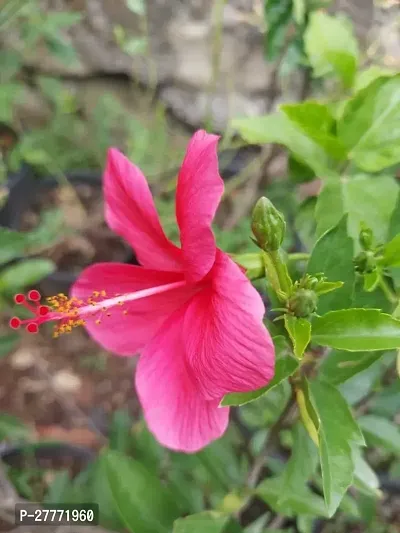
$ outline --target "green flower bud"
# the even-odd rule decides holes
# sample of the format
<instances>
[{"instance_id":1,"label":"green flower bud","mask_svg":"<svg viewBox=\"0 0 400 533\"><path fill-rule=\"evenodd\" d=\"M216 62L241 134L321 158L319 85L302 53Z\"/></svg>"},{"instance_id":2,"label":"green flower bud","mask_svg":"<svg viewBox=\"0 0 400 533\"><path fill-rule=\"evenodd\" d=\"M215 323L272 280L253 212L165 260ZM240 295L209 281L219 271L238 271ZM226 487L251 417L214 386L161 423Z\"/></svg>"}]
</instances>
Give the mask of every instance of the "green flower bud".
<instances>
[{"instance_id":1,"label":"green flower bud","mask_svg":"<svg viewBox=\"0 0 400 533\"><path fill-rule=\"evenodd\" d=\"M354 263L356 271L362 273L369 273L373 272L376 268L377 264L376 265L376 260L374 252L370 251L361 251L354 260Z\"/></svg>"},{"instance_id":2,"label":"green flower bud","mask_svg":"<svg viewBox=\"0 0 400 533\"><path fill-rule=\"evenodd\" d=\"M280 247L284 238L286 228L286 224L283 216L266 197L261 197L257 202L253 210L251 227L254 235L260 248L267 252L277 251Z\"/></svg>"},{"instance_id":3,"label":"green flower bud","mask_svg":"<svg viewBox=\"0 0 400 533\"><path fill-rule=\"evenodd\" d=\"M373 233L371 229L365 226L363 226L359 234L359 242L363 250L369 250L372 248L374 240Z\"/></svg>"},{"instance_id":4,"label":"green flower bud","mask_svg":"<svg viewBox=\"0 0 400 533\"><path fill-rule=\"evenodd\" d=\"M288 302L288 308L289 312L293 313L296 317L303 318L310 316L317 308L318 298L317 294L313 291L308 289L299 289L292 295Z\"/></svg>"}]
</instances>

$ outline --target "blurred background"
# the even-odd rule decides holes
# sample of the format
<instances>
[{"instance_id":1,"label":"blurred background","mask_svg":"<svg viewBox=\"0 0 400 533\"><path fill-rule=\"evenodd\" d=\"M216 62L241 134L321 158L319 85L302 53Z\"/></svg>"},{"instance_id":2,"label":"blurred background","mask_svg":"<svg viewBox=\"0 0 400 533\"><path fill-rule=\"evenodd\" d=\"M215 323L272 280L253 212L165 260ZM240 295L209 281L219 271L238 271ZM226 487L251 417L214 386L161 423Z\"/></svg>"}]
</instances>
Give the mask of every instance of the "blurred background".
<instances>
[{"instance_id":1,"label":"blurred background","mask_svg":"<svg viewBox=\"0 0 400 533\"><path fill-rule=\"evenodd\" d=\"M107 485L107 468L97 454L106 445L143 464L158 480L167 480L183 507L194 513L210 507L229 510L240 504L239 489L249 465L289 392L282 384L261 400L232 413L233 422L225 437L194 457L164 451L146 430L133 388L134 358L115 358L101 349L80 329L54 340L46 327L37 336L10 332L6 324L15 311L12 296L35 286L44 296L67 291L82 268L96 261L119 261L135 264L134 252L108 230L104 222L101 175L108 146L117 146L143 170L151 186L167 235L177 241L174 212L174 189L177 172L190 136L198 127L220 133L220 168L227 189L214 226L219 246L231 253L256 250L250 240L249 213L259 195L266 194L285 215L289 225L284 247L291 253L304 253L315 241L314 209L320 176L296 165L277 144L246 144L230 125L233 118L263 115L276 109L279 104L335 94L337 87L331 79L312 77L304 40L310 15L318 9L346 21L357 41L362 59L360 68L388 72L400 71L400 2L396 0L278 1L240 0L0 0L0 459L0 531L13 529L10 501L99 501L102 511L101 526L114 531L125 531ZM398 436L391 449L373 448L370 455L387 488L377 501L366 495L346 497L336 518L322 521L317 503L313 513L300 503L288 513L277 512L273 494L253 504L242 522L254 525L245 532L282 531L308 533L360 532L393 533L400 531L400 465ZM373 384L389 382L387 390L374 396L373 408L392 417L400 411L400 389L380 363L346 384L350 398L362 410ZM291 435L283 430L280 447L267 461L268 472L279 473L291 447ZM134 491L136 476L124 480L122 464L120 482ZM139 498L135 512L144 512ZM150 484L140 490L157 490Z\"/></svg>"}]
</instances>

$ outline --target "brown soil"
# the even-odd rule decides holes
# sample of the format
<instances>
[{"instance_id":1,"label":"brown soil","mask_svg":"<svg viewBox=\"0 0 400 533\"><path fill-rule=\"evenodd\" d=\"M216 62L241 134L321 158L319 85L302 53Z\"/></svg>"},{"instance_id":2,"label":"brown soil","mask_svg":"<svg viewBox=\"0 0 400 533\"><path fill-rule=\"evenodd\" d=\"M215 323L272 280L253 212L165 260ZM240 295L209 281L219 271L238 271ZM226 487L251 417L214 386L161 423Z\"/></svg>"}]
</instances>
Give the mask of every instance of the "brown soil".
<instances>
[{"instance_id":1,"label":"brown soil","mask_svg":"<svg viewBox=\"0 0 400 533\"><path fill-rule=\"evenodd\" d=\"M62 214L62 224L60 228L60 237L49 247L41 250L40 255L51 259L58 265L59 269L76 274L83 268L91 263L109 261L124 262L130 258L130 251L126 244L109 229L105 223L103 199L101 187L87 184L79 184L72 186L60 186L40 192L30 207L23 215L20 227L22 231L33 230L39 225L41 213L50 209L59 209Z\"/></svg>"},{"instance_id":2,"label":"brown soil","mask_svg":"<svg viewBox=\"0 0 400 533\"><path fill-rule=\"evenodd\" d=\"M69 334L53 339L50 332L43 328L37 335L21 334L21 341L16 351L0 360L0 399L1 411L15 416L26 422L31 429L33 440L55 440L96 449L104 444L101 433L107 433L111 413L118 409L127 408L136 420L139 416L140 408L134 392L133 373L136 357L129 358L114 356L102 350L91 340L83 329L76 329Z\"/></svg>"}]
</instances>

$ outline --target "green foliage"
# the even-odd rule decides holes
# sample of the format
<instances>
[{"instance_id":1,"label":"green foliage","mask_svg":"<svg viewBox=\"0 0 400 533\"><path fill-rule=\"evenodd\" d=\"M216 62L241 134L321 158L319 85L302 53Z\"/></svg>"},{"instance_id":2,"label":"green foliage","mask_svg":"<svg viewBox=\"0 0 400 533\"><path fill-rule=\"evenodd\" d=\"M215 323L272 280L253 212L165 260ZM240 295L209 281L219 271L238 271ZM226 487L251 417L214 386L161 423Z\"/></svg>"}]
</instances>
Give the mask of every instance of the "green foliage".
<instances>
[{"instance_id":1,"label":"green foliage","mask_svg":"<svg viewBox=\"0 0 400 533\"><path fill-rule=\"evenodd\" d=\"M389 242L385 246L383 256L383 265L390 267L400 267L400 233Z\"/></svg>"},{"instance_id":2,"label":"green foliage","mask_svg":"<svg viewBox=\"0 0 400 533\"><path fill-rule=\"evenodd\" d=\"M399 162L400 158L398 151L400 135L398 123L400 115L400 75L395 76L379 78L360 91L347 103L342 116L338 123L338 135L349 150L349 160L362 170L368 172L379 172Z\"/></svg>"},{"instance_id":3,"label":"green foliage","mask_svg":"<svg viewBox=\"0 0 400 533\"><path fill-rule=\"evenodd\" d=\"M242 137L250 144L278 143L286 146L297 160L311 168L316 174L327 175L331 175L330 166L330 159L328 155L321 145L313 139L308 136L297 124L290 120L288 116L281 112L279 112L262 117L252 118L239 118L232 121L232 127L239 131Z\"/></svg>"},{"instance_id":4,"label":"green foliage","mask_svg":"<svg viewBox=\"0 0 400 533\"><path fill-rule=\"evenodd\" d=\"M258 390L246 393L232 393L225 396L221 403L221 406L243 405L253 401L259 398L271 390L294 373L298 366L297 362L291 355L283 355L276 359L275 375L268 385Z\"/></svg>"},{"instance_id":5,"label":"green foliage","mask_svg":"<svg viewBox=\"0 0 400 533\"><path fill-rule=\"evenodd\" d=\"M294 67L308 71L319 96L300 102L285 103L268 116L235 118L230 126L249 144L279 144L288 156L287 174L261 191L253 219L253 231L261 251L250 241L251 222L243 217L231 232L214 225L218 245L243 267L267 301L267 323L276 351L274 379L258 390L224 395L219 406L232 406L231 426L223 437L194 455L166 451L154 438L143 421L135 422L125 408L112 414L106 445L92 463L76 477L66 470L48 475L42 467L8 468L9 476L22 497L54 503L92 501L100 503L101 526L115 531L193 533L272 533L276 517L290 518L301 533L309 533L316 517L334 519L342 532L350 518L373 523L380 491L375 469L388 468L397 473L400 442L397 420L400 401L398 370L400 343L400 199L397 167L400 162L400 76L377 65L359 68L363 62L349 21L340 15L329 15L324 9L328 2L296 0L264 0L266 58L275 62L278 81ZM107 147L117 143L148 178L168 237L180 244L173 209L173 194L182 151L176 147L163 106L147 104L152 118L129 117L125 108L107 93L98 99L90 116L84 116L77 97L57 78L32 74L31 84L45 97L53 116L44 126L24 132L6 162L16 169L25 160L39 171L59 176L75 167L102 167ZM79 60L64 32L82 18L76 12L43 12L33 0L24 5L7 3L0 16L0 26L13 24L24 46L3 52L0 59L0 121L14 125L15 110L25 97L22 72L31 51L43 45L53 58L70 64ZM31 287L56 268L43 256L47 246L57 242L63 230L62 213L49 210L34 231L24 233L0 228L0 303L8 320L14 313L13 294ZM119 25L113 28L114 43L131 56L148 53L146 3L141 0L125 1L140 26L139 34L131 35ZM44 443L23 444L33 437L27 425L10 415L0 414L0 439L19 443L28 456ZM317 177L322 183L318 195L299 204L294 188ZM16 345L18 335L0 330L0 356L2 365ZM269 507L257 521L245 511L258 497ZM227 184L223 212L232 203L231 190L242 199L232 182ZM40 496L35 490L39 478ZM381 531L391 531L387 523Z\"/></svg>"},{"instance_id":6,"label":"green foliage","mask_svg":"<svg viewBox=\"0 0 400 533\"><path fill-rule=\"evenodd\" d=\"M292 0L286 0L282 1L278 0L265 0L264 6L266 20L268 27L266 34L265 46L267 59L271 61L275 60L279 55L285 43L287 31L292 18Z\"/></svg>"},{"instance_id":7,"label":"green foliage","mask_svg":"<svg viewBox=\"0 0 400 533\"><path fill-rule=\"evenodd\" d=\"M399 188L392 176L370 176L357 174L348 178L334 179L325 182L324 187L318 199L315 213L317 221L317 231L319 236L337 223L344 214L348 214L348 231L350 236L357 240L361 224L366 222L380 242L385 242L391 216L394 210L399 192Z\"/></svg>"},{"instance_id":8,"label":"green foliage","mask_svg":"<svg viewBox=\"0 0 400 533\"><path fill-rule=\"evenodd\" d=\"M16 334L12 333L1 336L0 337L0 360L3 356L4 357L10 353L16 346L17 345L19 340L19 336Z\"/></svg>"},{"instance_id":9,"label":"green foliage","mask_svg":"<svg viewBox=\"0 0 400 533\"><path fill-rule=\"evenodd\" d=\"M364 445L364 439L348 407L347 403L335 387L324 382L314 381L310 385L313 405L318 417L319 423L318 438L325 500L329 516L334 514L345 493L352 482L354 469L352 455L351 444Z\"/></svg>"},{"instance_id":10,"label":"green foliage","mask_svg":"<svg viewBox=\"0 0 400 533\"><path fill-rule=\"evenodd\" d=\"M341 221L322 235L316 243L312 251L307 268L307 272L314 275L323 272L330 282L341 280L343 282L343 286L332 292L325 294L320 297L317 309L319 314L323 314L329 311L350 307L352 300L353 288L355 281L355 275L353 263L353 244L351 239L347 233L347 218L343 217Z\"/></svg>"},{"instance_id":11,"label":"green foliage","mask_svg":"<svg viewBox=\"0 0 400 533\"><path fill-rule=\"evenodd\" d=\"M335 120L328 106L317 101L309 101L299 104L286 104L281 106L281 110L286 114L293 124L303 132L318 145L322 147L327 154L336 160L342 161L346 159L347 152L346 148L340 139L335 134Z\"/></svg>"},{"instance_id":12,"label":"green foliage","mask_svg":"<svg viewBox=\"0 0 400 533\"><path fill-rule=\"evenodd\" d=\"M400 321L395 319L391 316L374 309L342 309L344 310L332 311L327 313L321 317L317 317L313 320L312 327L312 338L314 342L324 346L329 346L340 350L357 351L376 351L393 349L399 347L400 343Z\"/></svg>"},{"instance_id":13,"label":"green foliage","mask_svg":"<svg viewBox=\"0 0 400 533\"><path fill-rule=\"evenodd\" d=\"M303 425L299 422L293 429L293 445L290 459L287 463L282 476L283 480L278 504L282 504L291 499L293 494L303 492L303 497L311 494L305 485L314 474L317 466L318 455L317 454L317 448L308 435Z\"/></svg>"},{"instance_id":14,"label":"green foliage","mask_svg":"<svg viewBox=\"0 0 400 533\"><path fill-rule=\"evenodd\" d=\"M30 430L22 421L15 417L2 412L0 415L0 441L6 439L11 439L15 441L24 440L28 439L30 435Z\"/></svg>"},{"instance_id":15,"label":"green foliage","mask_svg":"<svg viewBox=\"0 0 400 533\"><path fill-rule=\"evenodd\" d=\"M285 326L288 333L293 343L293 347L294 353L297 358L301 359L311 339L311 324L307 319L303 318L298 318L289 314L285 314Z\"/></svg>"},{"instance_id":16,"label":"green foliage","mask_svg":"<svg viewBox=\"0 0 400 533\"><path fill-rule=\"evenodd\" d=\"M6 291L11 295L21 290L25 287L34 285L43 278L55 271L55 266L52 261L44 259L28 259L24 261L8 267L2 270L0 274L0 291Z\"/></svg>"},{"instance_id":17,"label":"green foliage","mask_svg":"<svg viewBox=\"0 0 400 533\"><path fill-rule=\"evenodd\" d=\"M101 459L107 478L114 504L117 508L122 521L131 532L138 529L144 533L155 531L169 531L174 519L180 515L179 508L171 493L163 486L159 480L140 463L132 459L129 459L119 452L109 450L104 452Z\"/></svg>"},{"instance_id":18,"label":"green foliage","mask_svg":"<svg viewBox=\"0 0 400 533\"><path fill-rule=\"evenodd\" d=\"M266 479L257 487L257 495L261 498L276 512L288 516L305 515L326 516L326 513L323 499L312 492L308 489L292 491L281 504L280 500L284 489L285 480L283 476Z\"/></svg>"},{"instance_id":19,"label":"green foliage","mask_svg":"<svg viewBox=\"0 0 400 533\"><path fill-rule=\"evenodd\" d=\"M336 385L338 385L344 382L368 368L381 358L384 353L378 352L369 353L359 352L353 352L332 350L322 362L320 368L320 375L324 380Z\"/></svg>"},{"instance_id":20,"label":"green foliage","mask_svg":"<svg viewBox=\"0 0 400 533\"><path fill-rule=\"evenodd\" d=\"M177 520L174 524L173 533L201 533L205 531L212 533L228 533L228 531L232 531L232 529L227 529L230 520L229 516L213 511L208 511Z\"/></svg>"},{"instance_id":21,"label":"green foliage","mask_svg":"<svg viewBox=\"0 0 400 533\"><path fill-rule=\"evenodd\" d=\"M357 41L354 36L352 27L349 21L342 17L328 15L322 11L316 11L310 17L310 21L305 34L305 46L307 55L316 77L323 77L334 73L342 82L345 87L351 87L353 83L358 63L359 54Z\"/></svg>"},{"instance_id":22,"label":"green foliage","mask_svg":"<svg viewBox=\"0 0 400 533\"><path fill-rule=\"evenodd\" d=\"M367 439L377 444L382 446L387 450L397 454L400 454L400 433L397 425L384 418L371 415L361 416L359 420L360 426Z\"/></svg>"}]
</instances>

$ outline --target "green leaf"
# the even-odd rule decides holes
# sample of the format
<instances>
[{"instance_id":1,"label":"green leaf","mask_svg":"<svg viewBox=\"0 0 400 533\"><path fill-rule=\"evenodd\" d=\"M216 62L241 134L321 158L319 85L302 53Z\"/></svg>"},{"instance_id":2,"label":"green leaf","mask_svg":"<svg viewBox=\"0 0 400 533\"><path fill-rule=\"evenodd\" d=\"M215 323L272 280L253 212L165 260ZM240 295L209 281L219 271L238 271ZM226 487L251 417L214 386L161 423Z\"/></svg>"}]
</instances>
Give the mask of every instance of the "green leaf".
<instances>
[{"instance_id":1,"label":"green leaf","mask_svg":"<svg viewBox=\"0 0 400 533\"><path fill-rule=\"evenodd\" d=\"M389 227L389 238L392 239L397 236L400 232L400 193L397 198L397 202L392 214Z\"/></svg>"},{"instance_id":2,"label":"green leaf","mask_svg":"<svg viewBox=\"0 0 400 533\"><path fill-rule=\"evenodd\" d=\"M0 336L0 359L5 356L9 354L16 346L18 343L20 336L16 333L11 333L4 335Z\"/></svg>"},{"instance_id":3,"label":"green leaf","mask_svg":"<svg viewBox=\"0 0 400 533\"><path fill-rule=\"evenodd\" d=\"M318 440L318 431L319 423L318 416L314 408L311 400L309 383L303 376L300 381L295 384L295 389L296 401L298 406L301 419L311 439L317 447L319 445Z\"/></svg>"},{"instance_id":4,"label":"green leaf","mask_svg":"<svg viewBox=\"0 0 400 533\"><path fill-rule=\"evenodd\" d=\"M341 351L333 350L324 358L320 367L320 378L334 385L338 385L343 383L357 374L367 369L382 357L383 353L371 352L370 353Z\"/></svg>"},{"instance_id":5,"label":"green leaf","mask_svg":"<svg viewBox=\"0 0 400 533\"><path fill-rule=\"evenodd\" d=\"M265 46L266 56L269 61L275 60L281 52L285 43L287 28L291 20L292 12L292 0L265 0L264 7L265 18L267 22L268 27L265 38Z\"/></svg>"},{"instance_id":6,"label":"green leaf","mask_svg":"<svg viewBox=\"0 0 400 533\"><path fill-rule=\"evenodd\" d=\"M22 255L25 248L27 239L25 234L10 230L8 228L0 227L0 265L4 264Z\"/></svg>"},{"instance_id":7,"label":"green leaf","mask_svg":"<svg viewBox=\"0 0 400 533\"><path fill-rule=\"evenodd\" d=\"M152 533L156 531L170 533L173 522L181 513L173 496L157 477L146 469L141 463L118 452L109 450L104 452L101 459L105 465L109 484L114 502L118 509L121 518L131 532Z\"/></svg>"},{"instance_id":8,"label":"green leaf","mask_svg":"<svg viewBox=\"0 0 400 533\"><path fill-rule=\"evenodd\" d=\"M355 351L373 351L390 350L400 347L400 321L387 314L382 313L378 310L372 309L346 309L338 311L333 311L326 314L321 317L316 317L312 323L312 341L323 346L329 346L340 350Z\"/></svg>"},{"instance_id":9,"label":"green leaf","mask_svg":"<svg viewBox=\"0 0 400 533\"><path fill-rule=\"evenodd\" d=\"M306 485L310 478L314 473L317 463L318 457L317 448L310 438L302 423L297 423L293 430L293 446L291 455L289 460L282 475L283 479L281 493L278 500L278 504L282 504L291 498L294 493L301 492Z\"/></svg>"},{"instance_id":10,"label":"green leaf","mask_svg":"<svg viewBox=\"0 0 400 533\"><path fill-rule=\"evenodd\" d=\"M319 449L323 482L324 496L330 518L334 514L353 479L354 466L352 456L351 443L363 445L364 439L352 415L348 404L335 387L325 382L313 381L310 385L313 405L319 418Z\"/></svg>"},{"instance_id":11,"label":"green leaf","mask_svg":"<svg viewBox=\"0 0 400 533\"><path fill-rule=\"evenodd\" d=\"M372 272L365 273L363 277L364 277L364 285L363 287L366 292L373 292L378 286L381 279L381 274L377 269Z\"/></svg>"},{"instance_id":12,"label":"green leaf","mask_svg":"<svg viewBox=\"0 0 400 533\"><path fill-rule=\"evenodd\" d=\"M0 416L0 441L5 440L23 440L27 439L30 435L30 430L22 421L15 417L9 414L1 413Z\"/></svg>"},{"instance_id":13,"label":"green leaf","mask_svg":"<svg viewBox=\"0 0 400 533\"><path fill-rule=\"evenodd\" d=\"M5 84L3 83L1 88L0 95L0 121L8 124L12 124L13 120L13 113L14 105L16 104L22 93L22 86L15 83L9 83Z\"/></svg>"},{"instance_id":14,"label":"green leaf","mask_svg":"<svg viewBox=\"0 0 400 533\"><path fill-rule=\"evenodd\" d=\"M304 23L306 12L306 0L293 0L293 16L297 24L301 25Z\"/></svg>"},{"instance_id":15,"label":"green leaf","mask_svg":"<svg viewBox=\"0 0 400 533\"><path fill-rule=\"evenodd\" d=\"M132 443L132 427L133 423L128 411L120 409L114 412L110 426L109 441L110 449L125 453L127 453Z\"/></svg>"},{"instance_id":16,"label":"green leaf","mask_svg":"<svg viewBox=\"0 0 400 533\"><path fill-rule=\"evenodd\" d=\"M253 401L261 397L292 375L299 366L299 362L290 355L283 355L276 360L275 367L275 373L274 377L267 386L254 391L239 393L232 393L225 395L220 404L220 406L234 406L243 405Z\"/></svg>"},{"instance_id":17,"label":"green leaf","mask_svg":"<svg viewBox=\"0 0 400 533\"><path fill-rule=\"evenodd\" d=\"M358 248L358 238L361 224L365 223L370 227L378 242L385 242L386 240L391 217L394 211L399 193L399 187L392 176L377 176L358 175L349 177L344 176L339 179L326 181L317 201L315 216L317 220L317 234L320 235L339 222L344 214L348 214L348 233L354 240Z\"/></svg>"},{"instance_id":18,"label":"green leaf","mask_svg":"<svg viewBox=\"0 0 400 533\"><path fill-rule=\"evenodd\" d=\"M311 339L311 323L307 319L303 318L298 318L291 315L285 314L284 317L285 326L293 343L294 351L295 356L299 359L301 359Z\"/></svg>"},{"instance_id":19,"label":"green leaf","mask_svg":"<svg viewBox=\"0 0 400 533\"><path fill-rule=\"evenodd\" d=\"M311 139L300 129L282 112L277 112L272 114L259 117L240 118L232 120L232 128L236 129L245 140L251 144L259 144L276 143L287 147L292 153L298 161L314 170L317 175L327 176L332 175L331 164L330 158L326 152L321 146Z\"/></svg>"},{"instance_id":20,"label":"green leaf","mask_svg":"<svg viewBox=\"0 0 400 533\"><path fill-rule=\"evenodd\" d=\"M200 513L176 520L174 523L173 533L205 533L203 532L212 533L228 533L226 529L229 519L228 515L212 511L206 511L201 513Z\"/></svg>"},{"instance_id":21,"label":"green leaf","mask_svg":"<svg viewBox=\"0 0 400 533\"><path fill-rule=\"evenodd\" d=\"M74 47L70 43L63 39L60 35L56 34L51 34L51 36L48 36L45 41L48 48L52 55L58 59L66 65L75 65L78 61L78 57Z\"/></svg>"},{"instance_id":22,"label":"green leaf","mask_svg":"<svg viewBox=\"0 0 400 533\"><path fill-rule=\"evenodd\" d=\"M125 41L122 47L123 51L128 54L132 56L143 54L146 52L148 45L148 41L146 37L136 38L129 39Z\"/></svg>"},{"instance_id":23,"label":"green leaf","mask_svg":"<svg viewBox=\"0 0 400 533\"><path fill-rule=\"evenodd\" d=\"M8 49L9 50L3 49L1 54L0 61L0 82L5 85L8 82L18 73L22 66L22 58L20 54L15 51Z\"/></svg>"},{"instance_id":24,"label":"green leaf","mask_svg":"<svg viewBox=\"0 0 400 533\"><path fill-rule=\"evenodd\" d=\"M383 262L385 266L393 266L400 267L400 233L394 237L390 242L386 244L384 251L383 258Z\"/></svg>"},{"instance_id":25,"label":"green leaf","mask_svg":"<svg viewBox=\"0 0 400 533\"><path fill-rule=\"evenodd\" d=\"M399 145L400 141L400 75L392 77L386 77L378 78L360 92L348 103L338 124L338 135L349 150L349 159L355 163L359 168L367 172L377 172L394 165L400 161Z\"/></svg>"},{"instance_id":26,"label":"green leaf","mask_svg":"<svg viewBox=\"0 0 400 533\"><path fill-rule=\"evenodd\" d=\"M372 292L366 292L364 289L363 276L357 276L356 281L354 287L353 299L351 307L355 308L359 308L378 309L384 313L391 314L392 312L392 304L390 303L380 287L378 286L376 290Z\"/></svg>"},{"instance_id":27,"label":"green leaf","mask_svg":"<svg viewBox=\"0 0 400 533\"><path fill-rule=\"evenodd\" d=\"M391 385L386 385L380 392L375 394L371 400L370 409L371 413L388 418L396 417L400 410L400 379L396 379ZM390 359L394 359L392 355Z\"/></svg>"},{"instance_id":28,"label":"green leaf","mask_svg":"<svg viewBox=\"0 0 400 533\"><path fill-rule=\"evenodd\" d=\"M137 15L142 16L146 15L146 11L145 0L126 0L126 4L130 11L131 11Z\"/></svg>"},{"instance_id":29,"label":"green leaf","mask_svg":"<svg viewBox=\"0 0 400 533\"><path fill-rule=\"evenodd\" d=\"M304 36L305 48L308 58L313 69L315 77L322 77L333 73L340 78L345 87L352 87L359 59L359 52L357 42L350 23L347 19L337 16L331 16L322 11L315 11L310 15L310 19Z\"/></svg>"},{"instance_id":30,"label":"green leaf","mask_svg":"<svg viewBox=\"0 0 400 533\"><path fill-rule=\"evenodd\" d=\"M82 20L83 14L78 12L68 11L53 11L46 14L46 18L42 30L47 33L51 35L55 32L62 28L67 28L76 24Z\"/></svg>"},{"instance_id":31,"label":"green leaf","mask_svg":"<svg viewBox=\"0 0 400 533\"><path fill-rule=\"evenodd\" d=\"M68 471L62 471L56 473L48 489L44 498L44 503L49 503L53 504L58 503L66 503L66 496L71 489L71 480Z\"/></svg>"},{"instance_id":32,"label":"green leaf","mask_svg":"<svg viewBox=\"0 0 400 533\"><path fill-rule=\"evenodd\" d=\"M316 288L315 287L315 292L319 295L327 294L331 292L341 288L344 284L344 282L340 281L336 281L338 282L320 282Z\"/></svg>"},{"instance_id":33,"label":"green leaf","mask_svg":"<svg viewBox=\"0 0 400 533\"><path fill-rule=\"evenodd\" d=\"M87 498L99 505L100 524L104 527L117 531L121 531L125 529L125 524L119 512L118 503L115 499L113 493L108 477L108 463L101 454L89 468L89 478L83 486L87 485L84 489L84 493ZM82 490L77 489L74 493L82 493Z\"/></svg>"},{"instance_id":34,"label":"green leaf","mask_svg":"<svg viewBox=\"0 0 400 533\"><path fill-rule=\"evenodd\" d=\"M376 445L381 445L386 449L396 454L400 454L400 432L398 426L388 420L387 419L372 415L366 415L361 417L360 417L358 421L361 428L368 441Z\"/></svg>"},{"instance_id":35,"label":"green leaf","mask_svg":"<svg viewBox=\"0 0 400 533\"><path fill-rule=\"evenodd\" d=\"M333 292L319 296L318 313L323 314L329 311L346 308L351 305L355 275L353 261L353 244L352 239L347 236L347 217L343 217L339 224L326 232L319 238L312 251L307 268L308 274L314 274L323 273L330 282L339 281L343 282L342 286Z\"/></svg>"},{"instance_id":36,"label":"green leaf","mask_svg":"<svg viewBox=\"0 0 400 533\"><path fill-rule=\"evenodd\" d=\"M280 108L297 127L306 135L325 150L325 152L335 159L342 160L346 159L347 151L345 147L334 133L336 125L333 117L328 106L315 101L306 101L301 103L280 105Z\"/></svg>"},{"instance_id":37,"label":"green leaf","mask_svg":"<svg viewBox=\"0 0 400 533\"><path fill-rule=\"evenodd\" d=\"M386 76L392 76L396 74L396 71L387 67L382 66L378 65L371 65L371 66L357 73L356 78L354 85L354 92L356 93L360 91L366 87L378 78Z\"/></svg>"},{"instance_id":38,"label":"green leaf","mask_svg":"<svg viewBox=\"0 0 400 533\"><path fill-rule=\"evenodd\" d=\"M288 495L284 502L280 505L279 500L282 493L282 488L284 480L282 476L278 477L268 478L261 482L256 489L256 494L266 502L275 512L289 517L301 514L309 514L317 516L326 516L326 510L323 499L314 493L306 487L301 490L297 490Z\"/></svg>"},{"instance_id":39,"label":"green leaf","mask_svg":"<svg viewBox=\"0 0 400 533\"><path fill-rule=\"evenodd\" d=\"M237 263L241 266L246 269L246 276L250 279L255 279L260 278L265 276L265 268L262 253L245 253L243 254L230 254L231 258Z\"/></svg>"},{"instance_id":40,"label":"green leaf","mask_svg":"<svg viewBox=\"0 0 400 533\"><path fill-rule=\"evenodd\" d=\"M353 462L355 467L354 474L354 483L355 487L365 493L370 494L377 496L379 485L379 479L373 470L363 457L361 451L357 446L353 446L352 450L352 454Z\"/></svg>"},{"instance_id":41,"label":"green leaf","mask_svg":"<svg viewBox=\"0 0 400 533\"><path fill-rule=\"evenodd\" d=\"M26 259L24 261L8 267L1 272L0 277L0 288L5 289L8 294L32 285L38 282L45 277L55 271L55 266L52 261L45 259Z\"/></svg>"}]
</instances>

